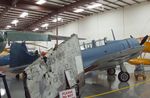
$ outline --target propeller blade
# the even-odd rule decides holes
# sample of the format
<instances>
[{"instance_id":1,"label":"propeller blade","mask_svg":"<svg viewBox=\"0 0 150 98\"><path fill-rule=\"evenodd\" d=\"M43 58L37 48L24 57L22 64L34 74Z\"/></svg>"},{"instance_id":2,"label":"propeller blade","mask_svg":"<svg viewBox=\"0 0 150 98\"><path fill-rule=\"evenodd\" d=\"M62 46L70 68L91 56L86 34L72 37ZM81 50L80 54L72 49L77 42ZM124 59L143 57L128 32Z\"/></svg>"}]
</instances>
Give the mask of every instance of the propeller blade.
<instances>
[{"instance_id":1,"label":"propeller blade","mask_svg":"<svg viewBox=\"0 0 150 98\"><path fill-rule=\"evenodd\" d=\"M130 34L130 38L133 38L132 34L131 36Z\"/></svg>"},{"instance_id":2,"label":"propeller blade","mask_svg":"<svg viewBox=\"0 0 150 98\"><path fill-rule=\"evenodd\" d=\"M143 45L147 40L149 36L147 34L142 40L140 44L141 45Z\"/></svg>"}]
</instances>

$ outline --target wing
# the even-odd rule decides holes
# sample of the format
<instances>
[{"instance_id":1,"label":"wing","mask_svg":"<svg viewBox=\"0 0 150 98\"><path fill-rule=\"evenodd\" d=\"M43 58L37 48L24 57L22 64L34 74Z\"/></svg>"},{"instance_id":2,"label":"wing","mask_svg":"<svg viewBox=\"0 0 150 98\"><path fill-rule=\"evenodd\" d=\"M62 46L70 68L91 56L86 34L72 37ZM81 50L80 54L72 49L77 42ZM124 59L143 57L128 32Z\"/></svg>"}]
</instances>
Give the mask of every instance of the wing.
<instances>
[{"instance_id":1,"label":"wing","mask_svg":"<svg viewBox=\"0 0 150 98\"><path fill-rule=\"evenodd\" d=\"M33 32L29 32L15 31L5 31L5 33L7 37L8 40L11 41L46 41L57 40L55 39L60 40L66 40L70 38L71 37L59 36L47 34L37 33ZM79 38L79 40L86 40L83 38Z\"/></svg>"},{"instance_id":2,"label":"wing","mask_svg":"<svg viewBox=\"0 0 150 98\"><path fill-rule=\"evenodd\" d=\"M51 40L48 34L35 33L31 32L27 32L13 31L5 31L6 37L9 41L51 41L52 39Z\"/></svg>"}]
</instances>

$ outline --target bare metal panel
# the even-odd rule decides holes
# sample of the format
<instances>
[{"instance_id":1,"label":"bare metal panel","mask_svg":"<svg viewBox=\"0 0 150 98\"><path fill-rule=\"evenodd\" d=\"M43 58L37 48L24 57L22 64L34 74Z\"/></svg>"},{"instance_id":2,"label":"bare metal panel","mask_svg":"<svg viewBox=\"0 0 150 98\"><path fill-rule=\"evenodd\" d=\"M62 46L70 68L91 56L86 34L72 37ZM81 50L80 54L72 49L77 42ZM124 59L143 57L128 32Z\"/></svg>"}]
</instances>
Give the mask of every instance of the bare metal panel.
<instances>
[{"instance_id":1,"label":"bare metal panel","mask_svg":"<svg viewBox=\"0 0 150 98\"><path fill-rule=\"evenodd\" d=\"M65 42L64 42L58 46L57 50L53 51L54 50L50 50L47 55L48 59L47 64L45 64L41 58L36 61L27 68L26 67L27 78L28 88L30 92L31 98L55 98L56 95L58 95L58 92L64 90L66 87L65 71L69 69L70 70L73 72L74 77L78 78L79 73L80 75L83 71L83 66L81 57L81 53L77 36L73 36L72 38Z\"/></svg>"}]
</instances>

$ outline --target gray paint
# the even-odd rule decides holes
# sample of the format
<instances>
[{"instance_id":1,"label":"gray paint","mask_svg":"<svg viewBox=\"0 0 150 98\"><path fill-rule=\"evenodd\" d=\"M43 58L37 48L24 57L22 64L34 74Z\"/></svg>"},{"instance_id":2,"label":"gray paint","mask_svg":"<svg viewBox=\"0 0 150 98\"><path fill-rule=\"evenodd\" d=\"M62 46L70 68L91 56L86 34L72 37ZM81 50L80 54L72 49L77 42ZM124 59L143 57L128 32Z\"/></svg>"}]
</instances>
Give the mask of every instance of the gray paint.
<instances>
[{"instance_id":1,"label":"gray paint","mask_svg":"<svg viewBox=\"0 0 150 98\"><path fill-rule=\"evenodd\" d=\"M81 53L77 36L73 36L72 38L61 44L59 46L56 51L50 50L47 55L48 59L47 64L45 64L41 58L40 58L32 64L27 68L25 70L28 76L26 77L28 78L27 81L30 94L32 98L55 98L56 95L58 95L58 92L63 90L66 89L66 81L64 72L69 69L73 72L74 76L74 77L78 77L79 74L78 71L76 63L77 62L75 58L79 56L81 60ZM79 66L83 66L81 62L81 65L77 65ZM82 68L84 67L79 67Z\"/></svg>"}]
</instances>

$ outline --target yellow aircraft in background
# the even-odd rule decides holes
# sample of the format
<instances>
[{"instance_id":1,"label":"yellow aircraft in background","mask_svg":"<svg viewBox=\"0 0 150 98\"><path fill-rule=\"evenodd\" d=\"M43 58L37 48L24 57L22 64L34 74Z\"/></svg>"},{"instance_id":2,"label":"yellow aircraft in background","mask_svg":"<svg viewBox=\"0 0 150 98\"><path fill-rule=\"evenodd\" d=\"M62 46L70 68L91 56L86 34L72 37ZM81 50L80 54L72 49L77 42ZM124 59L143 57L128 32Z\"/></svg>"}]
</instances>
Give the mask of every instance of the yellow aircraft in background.
<instances>
[{"instance_id":1,"label":"yellow aircraft in background","mask_svg":"<svg viewBox=\"0 0 150 98\"><path fill-rule=\"evenodd\" d=\"M138 80L139 77L143 77L144 81L146 78L145 71L144 70L144 66L150 66L150 59L146 58L145 57L146 53L150 53L150 36L148 40L148 41L144 43L144 47L143 52L144 53L142 58L142 54L139 58L134 58L129 60L128 63L132 65L135 65L136 66L134 74L135 75L135 79Z\"/></svg>"},{"instance_id":2,"label":"yellow aircraft in background","mask_svg":"<svg viewBox=\"0 0 150 98\"><path fill-rule=\"evenodd\" d=\"M140 65L141 64L146 65L150 65L150 59L143 58L145 57L145 55L144 53L144 57L134 58L135 59L131 59L127 62L133 65ZM150 42L145 42L143 52L146 53L150 53Z\"/></svg>"},{"instance_id":3,"label":"yellow aircraft in background","mask_svg":"<svg viewBox=\"0 0 150 98\"><path fill-rule=\"evenodd\" d=\"M142 58L135 58L130 60L127 62L133 65L137 65L137 66L141 64L146 65L150 65L150 59Z\"/></svg>"},{"instance_id":4,"label":"yellow aircraft in background","mask_svg":"<svg viewBox=\"0 0 150 98\"><path fill-rule=\"evenodd\" d=\"M3 50L4 51L0 53L0 57L2 57L8 55L10 51L8 48L6 48Z\"/></svg>"}]
</instances>

